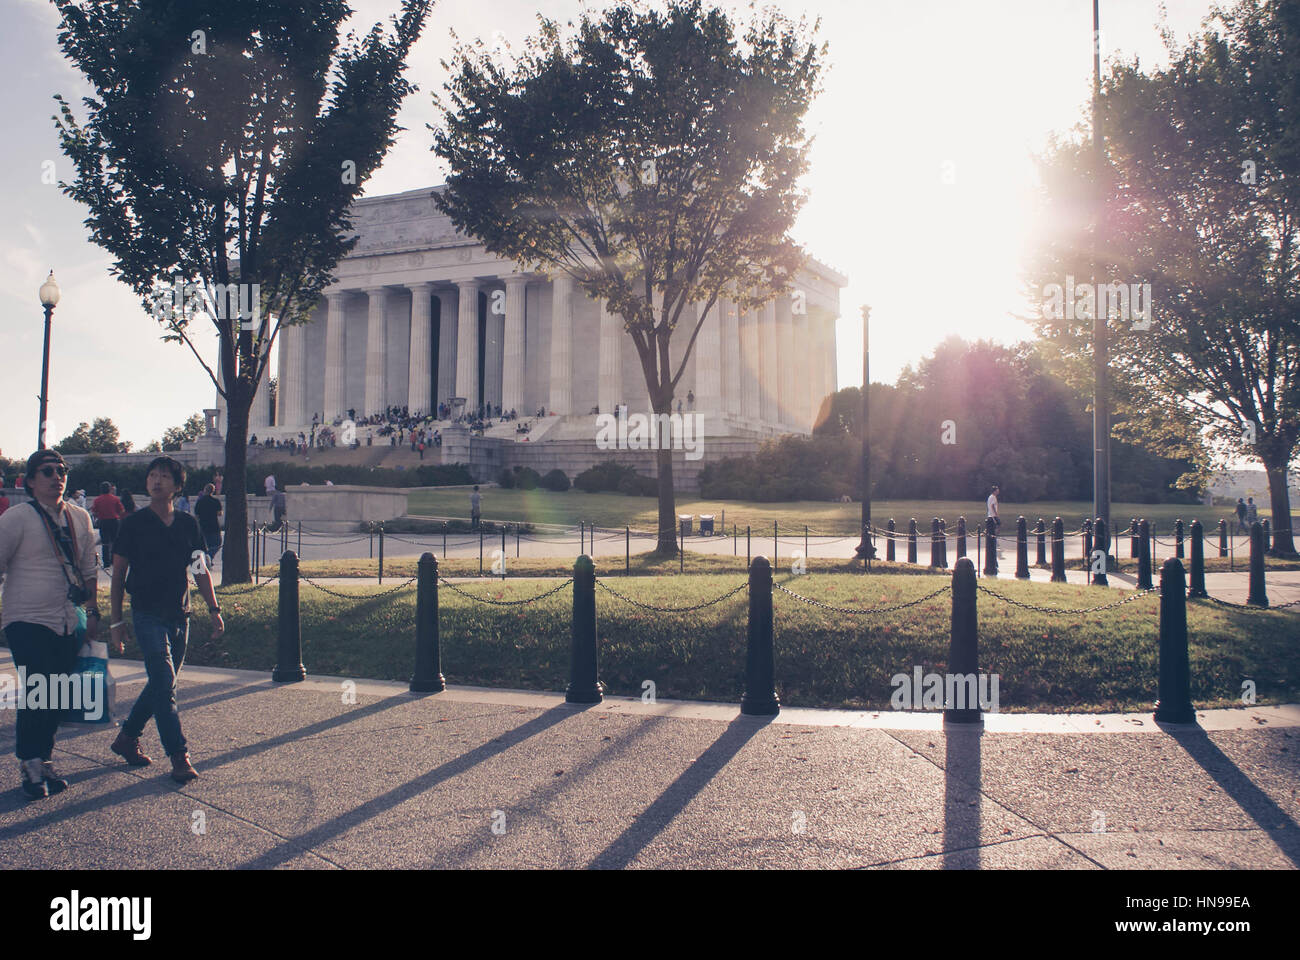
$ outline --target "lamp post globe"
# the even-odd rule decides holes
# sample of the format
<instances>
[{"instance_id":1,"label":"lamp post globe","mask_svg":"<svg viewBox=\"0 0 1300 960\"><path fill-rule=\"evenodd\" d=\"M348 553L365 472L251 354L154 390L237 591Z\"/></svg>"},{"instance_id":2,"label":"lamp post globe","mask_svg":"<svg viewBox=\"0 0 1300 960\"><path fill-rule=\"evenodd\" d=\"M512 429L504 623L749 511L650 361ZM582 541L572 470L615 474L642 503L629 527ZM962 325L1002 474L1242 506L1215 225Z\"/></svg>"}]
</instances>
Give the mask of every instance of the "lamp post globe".
<instances>
[{"instance_id":1,"label":"lamp post globe","mask_svg":"<svg viewBox=\"0 0 1300 960\"><path fill-rule=\"evenodd\" d=\"M38 449L45 449L48 400L48 384L51 324L53 311L60 298L60 292L52 270L39 290L39 297L44 310L45 321L43 361L40 399L40 407L38 433Z\"/></svg>"}]
</instances>

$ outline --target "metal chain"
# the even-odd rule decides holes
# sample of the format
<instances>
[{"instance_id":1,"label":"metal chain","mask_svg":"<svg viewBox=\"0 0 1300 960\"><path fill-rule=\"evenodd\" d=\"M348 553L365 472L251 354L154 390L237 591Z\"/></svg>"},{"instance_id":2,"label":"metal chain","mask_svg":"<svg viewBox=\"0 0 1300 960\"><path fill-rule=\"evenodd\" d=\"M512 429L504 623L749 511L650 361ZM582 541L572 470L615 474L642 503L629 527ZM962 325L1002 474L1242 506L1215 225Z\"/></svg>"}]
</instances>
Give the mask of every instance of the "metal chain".
<instances>
[{"instance_id":1,"label":"metal chain","mask_svg":"<svg viewBox=\"0 0 1300 960\"><path fill-rule=\"evenodd\" d=\"M916 599L888 607L864 608L840 607L800 595L789 590L780 584L773 582L773 588L789 595L805 603L821 608L835 612L857 615L866 615L891 612L917 605L939 596L950 589L950 584L946 584L941 588L931 593Z\"/></svg>"},{"instance_id":2,"label":"metal chain","mask_svg":"<svg viewBox=\"0 0 1300 960\"><path fill-rule=\"evenodd\" d=\"M1048 607L1025 603L998 593L982 585L977 583L977 589L997 599L1012 605L1036 612L1047 613L1085 614L1108 609L1130 603L1153 594L1159 595L1159 589L1152 589L1135 592L1117 601L1088 608L1078 608Z\"/></svg>"},{"instance_id":3,"label":"metal chain","mask_svg":"<svg viewBox=\"0 0 1300 960\"><path fill-rule=\"evenodd\" d=\"M520 600L497 600L474 595L463 590L450 581L439 575L439 580L452 591L472 600L482 603L503 606L519 606L539 601L556 593L573 583L573 578L570 578L554 588L538 595Z\"/></svg>"},{"instance_id":4,"label":"metal chain","mask_svg":"<svg viewBox=\"0 0 1300 960\"><path fill-rule=\"evenodd\" d=\"M274 582L278 579L278 574L268 579L244 589L235 589L224 587L218 588L214 588L214 592L220 596L238 596L248 594L267 586Z\"/></svg>"},{"instance_id":5,"label":"metal chain","mask_svg":"<svg viewBox=\"0 0 1300 960\"><path fill-rule=\"evenodd\" d=\"M302 575L300 579L321 591L337 598L357 602L372 600L392 595L416 582L416 578L411 578L405 582L391 589L378 594L369 594L362 596L344 594L330 589Z\"/></svg>"},{"instance_id":6,"label":"metal chain","mask_svg":"<svg viewBox=\"0 0 1300 960\"><path fill-rule=\"evenodd\" d=\"M1211 596L1205 598L1216 604L1227 607L1243 609L1269 609L1273 610L1286 609L1295 606L1300 606L1300 600L1291 601L1286 603L1270 605L1268 608L1259 607L1248 603L1244 604L1236 603L1219 599Z\"/></svg>"},{"instance_id":7,"label":"metal chain","mask_svg":"<svg viewBox=\"0 0 1300 960\"><path fill-rule=\"evenodd\" d=\"M638 607L657 612L663 612L682 613L700 610L727 600L748 587L748 580L744 581L735 588L711 600L700 604L684 607L674 607L658 606L644 603L622 594L599 579L595 583L617 598Z\"/></svg>"}]
</instances>

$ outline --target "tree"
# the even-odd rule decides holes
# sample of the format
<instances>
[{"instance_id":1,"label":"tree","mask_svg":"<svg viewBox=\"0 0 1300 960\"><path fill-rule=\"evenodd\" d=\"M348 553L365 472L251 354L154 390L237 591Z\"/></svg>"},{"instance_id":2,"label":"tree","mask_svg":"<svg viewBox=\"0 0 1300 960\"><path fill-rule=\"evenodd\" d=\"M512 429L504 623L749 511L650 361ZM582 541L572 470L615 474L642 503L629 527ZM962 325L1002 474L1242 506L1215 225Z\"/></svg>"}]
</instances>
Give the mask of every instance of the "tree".
<instances>
[{"instance_id":1,"label":"tree","mask_svg":"<svg viewBox=\"0 0 1300 960\"><path fill-rule=\"evenodd\" d=\"M112 269L164 328L164 339L187 345L227 404L225 467L230 476L244 476L249 409L279 329L307 321L338 261L355 245L348 209L393 142L396 110L412 88L402 77L407 53L422 29L432 0L404 0L390 36L377 24L360 41L351 33L341 45L337 27L352 12L343 0L289 0L272 4L253 0L120 0L111 4L54 0L61 14L58 43L95 89L84 101L90 119L80 125L61 96L56 121L62 148L76 167L76 178L61 189L88 207L91 238L115 257ZM249 580L247 540L232 535L223 546L223 581L230 584ZM232 483L226 506L227 524L236 531L247 524L244 486ZM219 359L216 372L199 356L194 337L210 323L218 338Z\"/></svg>"},{"instance_id":2,"label":"tree","mask_svg":"<svg viewBox=\"0 0 1300 960\"><path fill-rule=\"evenodd\" d=\"M183 443L196 441L203 433L206 427L206 421L200 413L194 413L181 425L164 430L161 443L161 451L179 451Z\"/></svg>"},{"instance_id":3,"label":"tree","mask_svg":"<svg viewBox=\"0 0 1300 960\"><path fill-rule=\"evenodd\" d=\"M436 200L458 229L480 238L488 250L534 269L570 276L589 297L604 297L635 344L654 413L671 414L674 394L705 317L724 291L745 310L767 302L785 290L806 256L787 234L805 198L796 185L808 162L802 118L815 94L825 48L816 46L806 25L767 11L738 40L726 15L695 0L672 0L663 12L625 2L607 9L599 20L585 13L574 37L562 41L557 23L540 17L541 31L519 55L493 54L482 46L459 45L454 54L446 115L434 132L434 151L448 163L447 189ZM657 453L659 496L658 553L674 556L677 550L671 450ZM673 367L669 339L685 318L688 334Z\"/></svg>"},{"instance_id":4,"label":"tree","mask_svg":"<svg viewBox=\"0 0 1300 960\"><path fill-rule=\"evenodd\" d=\"M92 425L82 422L73 433L55 445L54 449L60 453L71 454L110 453L125 453L130 451L131 443L119 441L119 430L110 418L96 418Z\"/></svg>"},{"instance_id":5,"label":"tree","mask_svg":"<svg viewBox=\"0 0 1300 960\"><path fill-rule=\"evenodd\" d=\"M1181 50L1169 39L1170 67L1144 74L1136 62L1113 64L1100 98L1106 162L1100 170L1089 147L1077 140L1055 144L1044 161L1044 222L1052 225L1028 274L1032 298L1044 299L1049 284L1105 284L1104 297L1086 287L1074 305L1053 294L1037 319L1040 330L1074 364L1089 363L1092 305L1106 313L1120 434L1143 437L1166 453L1196 458L1201 476L1234 457L1260 460L1268 473L1277 555L1295 555L1285 477L1300 440L1300 96L1300 10L1295 3L1244 1L1209 18L1204 34ZM1141 311L1133 304L1144 283L1150 285Z\"/></svg>"}]
</instances>

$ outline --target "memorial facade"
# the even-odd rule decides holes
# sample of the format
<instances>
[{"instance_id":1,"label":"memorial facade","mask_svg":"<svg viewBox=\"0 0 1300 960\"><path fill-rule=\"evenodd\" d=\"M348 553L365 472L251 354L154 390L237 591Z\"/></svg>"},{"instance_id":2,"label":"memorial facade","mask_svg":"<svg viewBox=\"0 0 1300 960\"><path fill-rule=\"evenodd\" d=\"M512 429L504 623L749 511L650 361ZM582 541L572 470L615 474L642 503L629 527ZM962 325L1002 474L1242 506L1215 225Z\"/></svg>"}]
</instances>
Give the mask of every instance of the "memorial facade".
<instances>
[{"instance_id":1,"label":"memorial facade","mask_svg":"<svg viewBox=\"0 0 1300 960\"><path fill-rule=\"evenodd\" d=\"M310 323L280 331L277 404L273 412L265 379L250 418L250 431L264 436L295 433L313 422L331 423L353 410L360 419L396 406L428 414L453 398L464 398L468 411L487 405L525 417L584 418L626 404L630 411L650 411L640 360L620 317L585 295L569 276L546 277L487 252L477 240L459 233L433 203L437 187L356 201L354 209L355 248L341 263ZM843 276L810 260L790 293L756 310L742 311L729 301L719 301L708 314L675 395L687 410L704 414L707 436L765 436L783 432L808 433L823 399L836 390L835 327ZM676 368L698 315L688 311L673 335L670 351Z\"/></svg>"}]
</instances>

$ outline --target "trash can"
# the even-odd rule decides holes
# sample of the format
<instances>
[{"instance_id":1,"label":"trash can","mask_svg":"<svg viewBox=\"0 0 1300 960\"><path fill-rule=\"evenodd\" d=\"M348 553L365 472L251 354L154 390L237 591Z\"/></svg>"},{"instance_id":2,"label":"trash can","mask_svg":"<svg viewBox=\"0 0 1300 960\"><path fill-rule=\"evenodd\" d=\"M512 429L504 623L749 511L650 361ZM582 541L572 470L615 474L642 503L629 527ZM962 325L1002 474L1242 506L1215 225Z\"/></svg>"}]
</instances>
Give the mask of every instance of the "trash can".
<instances>
[{"instance_id":1,"label":"trash can","mask_svg":"<svg viewBox=\"0 0 1300 960\"><path fill-rule=\"evenodd\" d=\"M693 520L694 515L679 515L681 537L692 536Z\"/></svg>"},{"instance_id":2,"label":"trash can","mask_svg":"<svg viewBox=\"0 0 1300 960\"><path fill-rule=\"evenodd\" d=\"M714 515L700 515L700 532L701 536L714 536Z\"/></svg>"}]
</instances>

